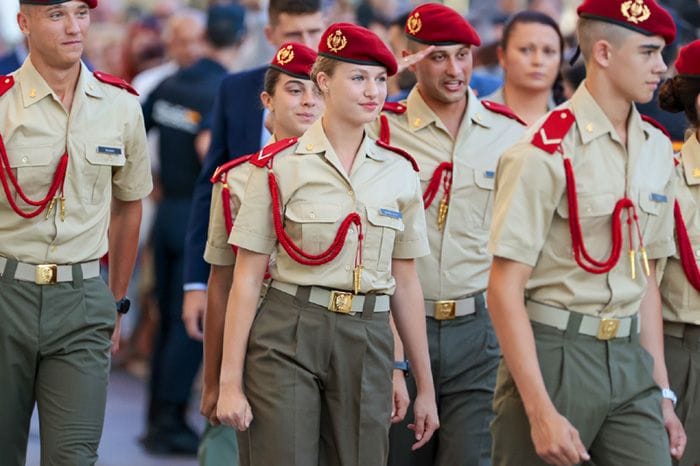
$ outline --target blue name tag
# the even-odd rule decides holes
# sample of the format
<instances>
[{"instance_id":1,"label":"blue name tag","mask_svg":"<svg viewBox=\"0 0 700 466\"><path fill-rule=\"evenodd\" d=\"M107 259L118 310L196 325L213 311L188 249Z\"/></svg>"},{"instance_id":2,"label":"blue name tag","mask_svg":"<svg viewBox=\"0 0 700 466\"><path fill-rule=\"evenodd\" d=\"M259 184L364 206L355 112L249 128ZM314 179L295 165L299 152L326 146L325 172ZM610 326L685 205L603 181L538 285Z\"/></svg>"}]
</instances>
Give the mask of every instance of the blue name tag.
<instances>
[{"instance_id":1,"label":"blue name tag","mask_svg":"<svg viewBox=\"0 0 700 466\"><path fill-rule=\"evenodd\" d=\"M403 217L402 216L401 212L383 208L378 210L380 215L396 219L400 219Z\"/></svg>"},{"instance_id":2,"label":"blue name tag","mask_svg":"<svg viewBox=\"0 0 700 466\"><path fill-rule=\"evenodd\" d=\"M485 171L484 174L485 177L488 178L494 178L495 176L495 172L493 171Z\"/></svg>"},{"instance_id":3,"label":"blue name tag","mask_svg":"<svg viewBox=\"0 0 700 466\"><path fill-rule=\"evenodd\" d=\"M120 155L123 153L122 152L121 148L115 147L102 146L98 146L97 151L98 153L112 155Z\"/></svg>"},{"instance_id":4,"label":"blue name tag","mask_svg":"<svg viewBox=\"0 0 700 466\"><path fill-rule=\"evenodd\" d=\"M660 203L665 203L669 200L668 199L666 195L655 193L650 194L650 199L655 202Z\"/></svg>"}]
</instances>

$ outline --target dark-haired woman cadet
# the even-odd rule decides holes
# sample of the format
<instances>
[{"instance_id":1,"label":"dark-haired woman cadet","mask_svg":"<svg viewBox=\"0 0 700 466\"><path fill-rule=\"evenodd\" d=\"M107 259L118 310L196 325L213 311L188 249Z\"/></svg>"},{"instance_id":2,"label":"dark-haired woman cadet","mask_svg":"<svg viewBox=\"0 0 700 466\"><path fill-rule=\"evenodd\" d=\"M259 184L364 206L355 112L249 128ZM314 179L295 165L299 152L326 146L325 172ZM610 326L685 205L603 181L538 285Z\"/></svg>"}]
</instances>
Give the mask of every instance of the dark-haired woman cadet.
<instances>
[{"instance_id":1,"label":"dark-haired woman cadet","mask_svg":"<svg viewBox=\"0 0 700 466\"><path fill-rule=\"evenodd\" d=\"M700 362L700 272L696 263L700 246L700 124L698 116L700 112L700 39L681 49L676 64L677 75L663 84L660 90L659 101L661 109L672 112L685 112L690 123L692 132L681 149L680 158L676 171L678 176L677 201L675 213L676 227L677 253L668 260L660 287L663 305L665 358L671 387L665 387L665 396L673 399L677 415L685 427L688 441L684 455L675 465L694 466L700 462Z\"/></svg>"},{"instance_id":2,"label":"dark-haired woman cadet","mask_svg":"<svg viewBox=\"0 0 700 466\"><path fill-rule=\"evenodd\" d=\"M506 24L498 52L500 64L504 71L504 83L502 87L485 98L508 106L530 126L563 100L563 91L558 81L563 54L564 41L557 24L550 16L534 11L523 11L514 15Z\"/></svg>"},{"instance_id":3,"label":"dark-haired woman cadet","mask_svg":"<svg viewBox=\"0 0 700 466\"><path fill-rule=\"evenodd\" d=\"M365 136L364 126L376 119L386 96L386 77L396 72L397 64L392 54L375 34L353 24L337 23L323 34L312 76L327 104L323 117L298 139L283 140L269 146L250 160L254 167L246 186L243 202L229 240L239 248L227 310L217 418L241 431L249 445L249 455L241 455L241 463L254 466L383 465L386 461L392 401L393 346L388 311L390 306L419 386L415 410L416 449L429 440L438 425L422 307L423 299L413 259L429 253L420 186L411 157ZM271 253L277 258L269 269L273 282L256 315L255 309Z\"/></svg>"}]
</instances>

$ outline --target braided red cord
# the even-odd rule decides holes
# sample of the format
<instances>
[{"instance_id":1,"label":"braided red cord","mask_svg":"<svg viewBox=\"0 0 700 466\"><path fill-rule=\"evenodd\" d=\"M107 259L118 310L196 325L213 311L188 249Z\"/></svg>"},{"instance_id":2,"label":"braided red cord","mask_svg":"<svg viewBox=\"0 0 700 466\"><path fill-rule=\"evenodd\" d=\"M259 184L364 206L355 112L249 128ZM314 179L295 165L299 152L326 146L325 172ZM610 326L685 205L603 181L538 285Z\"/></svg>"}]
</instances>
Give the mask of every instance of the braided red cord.
<instances>
[{"instance_id":1,"label":"braided red cord","mask_svg":"<svg viewBox=\"0 0 700 466\"><path fill-rule=\"evenodd\" d=\"M388 119L385 114L380 114L380 125L379 140L387 144L390 144L390 128L389 124Z\"/></svg>"},{"instance_id":2,"label":"braided red cord","mask_svg":"<svg viewBox=\"0 0 700 466\"><path fill-rule=\"evenodd\" d=\"M423 195L424 207L427 210L434 200L440 188L441 180L445 191L445 197L449 199L449 193L451 186L453 164L450 162L443 162L437 166Z\"/></svg>"},{"instance_id":3,"label":"braided red cord","mask_svg":"<svg viewBox=\"0 0 700 466\"><path fill-rule=\"evenodd\" d=\"M696 290L700 291L700 272L697 265L693 248L687 230L678 201L676 200L674 207L674 215L676 227L676 233L680 259L682 267L688 281Z\"/></svg>"}]
</instances>

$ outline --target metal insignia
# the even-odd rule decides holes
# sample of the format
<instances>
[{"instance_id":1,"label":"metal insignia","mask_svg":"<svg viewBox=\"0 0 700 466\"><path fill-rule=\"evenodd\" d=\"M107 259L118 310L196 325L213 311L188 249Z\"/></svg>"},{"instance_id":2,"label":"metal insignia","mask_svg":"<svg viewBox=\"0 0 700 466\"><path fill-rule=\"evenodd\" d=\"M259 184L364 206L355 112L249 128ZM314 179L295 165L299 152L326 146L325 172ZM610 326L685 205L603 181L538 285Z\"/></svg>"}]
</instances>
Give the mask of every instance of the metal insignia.
<instances>
[{"instance_id":1,"label":"metal insignia","mask_svg":"<svg viewBox=\"0 0 700 466\"><path fill-rule=\"evenodd\" d=\"M330 51L336 53L344 49L347 45L348 41L346 37L345 37L340 29L338 29L332 34L328 36L327 41L327 45Z\"/></svg>"},{"instance_id":2,"label":"metal insignia","mask_svg":"<svg viewBox=\"0 0 700 466\"><path fill-rule=\"evenodd\" d=\"M630 22L636 24L644 22L650 17L651 13L649 7L644 2L644 0L629 0L621 4L621 14Z\"/></svg>"},{"instance_id":3,"label":"metal insignia","mask_svg":"<svg viewBox=\"0 0 700 466\"><path fill-rule=\"evenodd\" d=\"M420 12L415 12L407 21L407 27L410 34L415 35L421 30L422 26L422 21L420 17Z\"/></svg>"},{"instance_id":4,"label":"metal insignia","mask_svg":"<svg viewBox=\"0 0 700 466\"><path fill-rule=\"evenodd\" d=\"M279 64L283 66L289 63L293 60L295 55L294 52L293 47L291 44L279 50L277 54L276 59Z\"/></svg>"}]
</instances>

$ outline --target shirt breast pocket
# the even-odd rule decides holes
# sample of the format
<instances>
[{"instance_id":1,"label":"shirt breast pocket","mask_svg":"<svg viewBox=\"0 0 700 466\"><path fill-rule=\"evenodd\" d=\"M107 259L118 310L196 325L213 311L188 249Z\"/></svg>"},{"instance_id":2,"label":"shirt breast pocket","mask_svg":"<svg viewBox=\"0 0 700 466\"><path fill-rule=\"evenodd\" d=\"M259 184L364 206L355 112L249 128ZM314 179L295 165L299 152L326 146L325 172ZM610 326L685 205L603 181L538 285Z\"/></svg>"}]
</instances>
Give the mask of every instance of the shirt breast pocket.
<instances>
[{"instance_id":1,"label":"shirt breast pocket","mask_svg":"<svg viewBox=\"0 0 700 466\"><path fill-rule=\"evenodd\" d=\"M7 151L9 163L13 171L19 186L26 196L33 201L40 201L46 196L54 178L58 160L62 154L57 154L55 149L51 146L8 147ZM21 196L11 187L16 204L25 210L37 208L21 200Z\"/></svg>"},{"instance_id":2,"label":"shirt breast pocket","mask_svg":"<svg viewBox=\"0 0 700 466\"><path fill-rule=\"evenodd\" d=\"M603 259L609 254L612 247L611 228L612 215L617 201L613 193L582 193L577 196L578 203L579 223L586 249L594 259ZM562 231L553 231L552 237L558 254L572 254L572 246L569 225L570 214L567 197L565 194L557 208L557 214L565 220L565 224L560 225ZM622 222L627 221L624 212Z\"/></svg>"},{"instance_id":3,"label":"shirt breast pocket","mask_svg":"<svg viewBox=\"0 0 700 466\"><path fill-rule=\"evenodd\" d=\"M289 203L285 209L285 230L297 245L301 247L307 254L319 254L327 249L332 243L337 233L338 225L341 215L341 207L335 204L301 201Z\"/></svg>"},{"instance_id":4,"label":"shirt breast pocket","mask_svg":"<svg viewBox=\"0 0 700 466\"><path fill-rule=\"evenodd\" d=\"M82 196L85 201L92 204L100 204L106 197L111 196L111 184L112 172L114 168L124 166L126 162L126 158L123 144L114 142L116 143L90 143L86 144L86 158L87 162L84 173L85 179L82 185Z\"/></svg>"},{"instance_id":5,"label":"shirt breast pocket","mask_svg":"<svg viewBox=\"0 0 700 466\"><path fill-rule=\"evenodd\" d=\"M367 206L366 210L368 222L367 232L365 233L366 241L363 252L365 261L370 265L376 260L376 270L389 270L393 252L396 233L404 230L404 224L399 211L393 209L372 207Z\"/></svg>"},{"instance_id":6,"label":"shirt breast pocket","mask_svg":"<svg viewBox=\"0 0 700 466\"><path fill-rule=\"evenodd\" d=\"M640 227L643 233L645 240L651 235L654 224L658 224L658 218L662 211L669 201L668 197L662 192L657 193L647 190L640 190L639 195L638 206L641 212L638 212L639 216Z\"/></svg>"}]
</instances>

